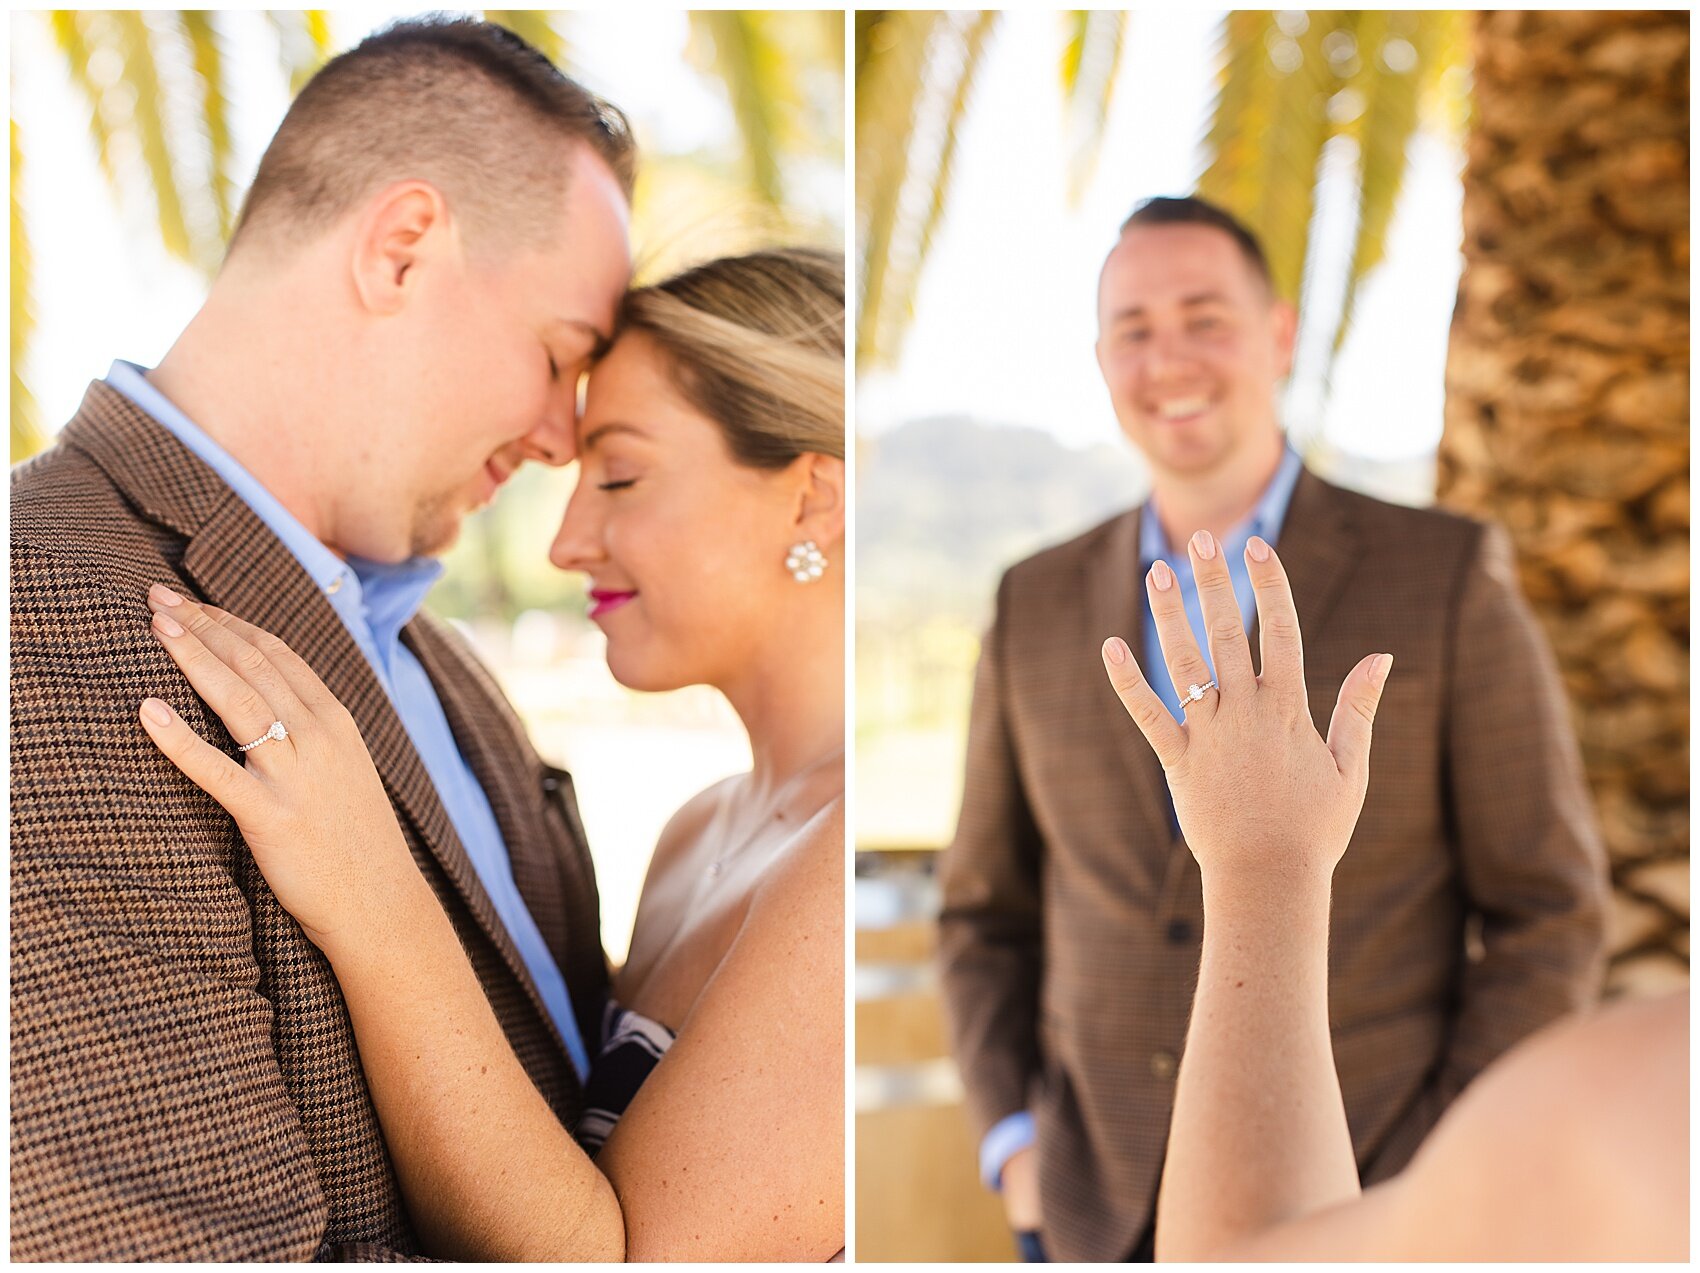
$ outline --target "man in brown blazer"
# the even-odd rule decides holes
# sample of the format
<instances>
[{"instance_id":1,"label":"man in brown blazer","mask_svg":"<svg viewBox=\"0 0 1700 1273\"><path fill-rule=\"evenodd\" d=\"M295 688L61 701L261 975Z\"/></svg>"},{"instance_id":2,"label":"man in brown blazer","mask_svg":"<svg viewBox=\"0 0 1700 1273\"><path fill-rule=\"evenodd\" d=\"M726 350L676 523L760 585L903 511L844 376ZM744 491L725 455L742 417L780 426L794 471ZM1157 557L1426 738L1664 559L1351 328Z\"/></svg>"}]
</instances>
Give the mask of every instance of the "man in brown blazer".
<instances>
[{"instance_id":1,"label":"man in brown blazer","mask_svg":"<svg viewBox=\"0 0 1700 1273\"><path fill-rule=\"evenodd\" d=\"M407 1259L421 1255L365 1084L348 1016L328 964L270 893L229 817L166 761L140 729L138 703L162 695L209 741L238 752L148 632L147 588L162 581L275 631L313 666L359 722L416 858L453 922L518 1058L563 1121L575 1120L607 984L594 879L569 776L542 764L492 679L448 626L417 609L463 517L527 459L562 465L573 457L577 374L607 335L630 268L625 233L633 151L619 116L500 28L460 21L404 23L330 63L297 99L263 159L226 262L204 306L155 371L115 363L49 452L13 474L11 567L11 1253L14 1259Z\"/></svg>"},{"instance_id":2,"label":"man in brown blazer","mask_svg":"<svg viewBox=\"0 0 1700 1273\"><path fill-rule=\"evenodd\" d=\"M1150 463L1151 501L1015 566L1005 575L977 674L962 813L942 866L941 948L946 1005L989 1185L1000 1188L1027 1258L1073 1260L1151 1259L1151 1220L1199 957L1203 899L1197 866L1178 832L1161 770L1107 683L1097 651L1106 636L1125 634L1178 718L1189 687L1168 687L1143 593L1147 569L1184 593L1195 630L1203 631L1185 541L1201 528L1221 543L1248 626L1255 613L1241 553L1254 532L1279 547L1303 626L1313 718L1328 720L1335 690L1365 651L1391 651L1395 669L1379 711L1369 794L1350 850L1335 877L1329 978L1335 1053L1359 1167L1368 1181L1397 1172L1451 1099L1494 1058L1542 1024L1585 1006L1597 993L1607 880L1555 663L1516 585L1511 547L1502 530L1436 511L1401 508L1333 487L1302 468L1276 420L1276 386L1289 370L1296 315L1273 292L1257 241L1227 214L1197 199L1151 200L1130 217L1100 279L1098 358L1122 427Z\"/></svg>"}]
</instances>

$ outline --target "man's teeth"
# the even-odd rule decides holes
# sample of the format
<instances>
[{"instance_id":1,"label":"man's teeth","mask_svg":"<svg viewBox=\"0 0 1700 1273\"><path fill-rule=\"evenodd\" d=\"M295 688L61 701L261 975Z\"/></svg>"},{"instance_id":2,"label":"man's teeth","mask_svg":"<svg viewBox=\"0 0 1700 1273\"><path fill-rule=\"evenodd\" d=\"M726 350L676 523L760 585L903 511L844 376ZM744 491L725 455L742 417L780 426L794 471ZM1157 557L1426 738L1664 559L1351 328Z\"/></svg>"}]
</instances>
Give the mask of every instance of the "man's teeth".
<instances>
[{"instance_id":1,"label":"man's teeth","mask_svg":"<svg viewBox=\"0 0 1700 1273\"><path fill-rule=\"evenodd\" d=\"M1208 400L1204 398L1192 398L1161 403L1158 408L1158 412L1164 419L1175 419L1182 418L1200 413L1209 407Z\"/></svg>"}]
</instances>

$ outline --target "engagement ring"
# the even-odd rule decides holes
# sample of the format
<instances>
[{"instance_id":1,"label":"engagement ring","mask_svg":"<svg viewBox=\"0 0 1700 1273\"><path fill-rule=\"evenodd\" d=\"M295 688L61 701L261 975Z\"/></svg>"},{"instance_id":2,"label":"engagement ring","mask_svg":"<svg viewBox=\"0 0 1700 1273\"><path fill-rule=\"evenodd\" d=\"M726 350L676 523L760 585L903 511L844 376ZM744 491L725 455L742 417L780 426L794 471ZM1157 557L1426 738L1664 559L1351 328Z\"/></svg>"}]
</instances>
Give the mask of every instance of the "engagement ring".
<instances>
[{"instance_id":1,"label":"engagement ring","mask_svg":"<svg viewBox=\"0 0 1700 1273\"><path fill-rule=\"evenodd\" d=\"M1218 687L1213 679L1204 685L1194 684L1189 685L1187 692L1181 699L1182 707L1202 700L1206 691Z\"/></svg>"},{"instance_id":2,"label":"engagement ring","mask_svg":"<svg viewBox=\"0 0 1700 1273\"><path fill-rule=\"evenodd\" d=\"M274 720L269 729L259 738L247 744L239 746L239 751L245 753L254 749L268 741L286 739L288 735L286 728L281 720Z\"/></svg>"}]
</instances>

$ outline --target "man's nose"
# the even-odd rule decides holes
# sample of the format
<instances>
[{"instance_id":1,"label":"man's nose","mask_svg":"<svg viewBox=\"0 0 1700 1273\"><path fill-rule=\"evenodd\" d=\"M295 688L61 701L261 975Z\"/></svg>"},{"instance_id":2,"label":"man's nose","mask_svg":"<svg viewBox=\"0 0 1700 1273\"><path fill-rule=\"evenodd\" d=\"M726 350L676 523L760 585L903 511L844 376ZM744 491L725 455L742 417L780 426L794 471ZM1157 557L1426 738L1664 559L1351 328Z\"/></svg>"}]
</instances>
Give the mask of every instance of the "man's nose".
<instances>
[{"instance_id":1,"label":"man's nose","mask_svg":"<svg viewBox=\"0 0 1700 1273\"><path fill-rule=\"evenodd\" d=\"M520 440L525 458L558 467L568 464L576 457L577 388L564 388L552 393L541 420Z\"/></svg>"},{"instance_id":2,"label":"man's nose","mask_svg":"<svg viewBox=\"0 0 1700 1273\"><path fill-rule=\"evenodd\" d=\"M1146 370L1151 379L1160 381L1169 376L1194 370L1196 363L1184 332L1169 330L1153 332L1146 348Z\"/></svg>"}]
</instances>

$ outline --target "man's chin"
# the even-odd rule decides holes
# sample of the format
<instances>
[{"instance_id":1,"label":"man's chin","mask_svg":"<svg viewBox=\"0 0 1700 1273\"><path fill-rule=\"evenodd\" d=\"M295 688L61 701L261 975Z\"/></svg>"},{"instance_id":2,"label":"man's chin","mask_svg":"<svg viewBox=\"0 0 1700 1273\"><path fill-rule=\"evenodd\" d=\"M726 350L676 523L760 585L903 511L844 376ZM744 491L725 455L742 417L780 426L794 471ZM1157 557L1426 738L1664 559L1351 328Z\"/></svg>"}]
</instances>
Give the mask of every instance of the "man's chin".
<instances>
[{"instance_id":1,"label":"man's chin","mask_svg":"<svg viewBox=\"0 0 1700 1273\"><path fill-rule=\"evenodd\" d=\"M411 556L416 557L439 557L450 551L460 539L466 513L451 514L440 508L415 518L410 544Z\"/></svg>"}]
</instances>

